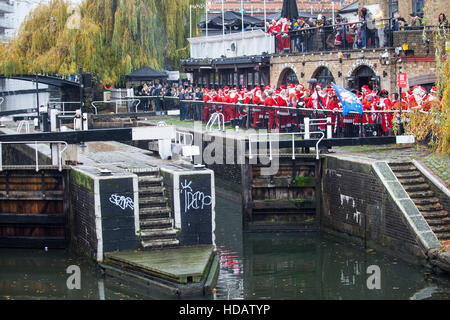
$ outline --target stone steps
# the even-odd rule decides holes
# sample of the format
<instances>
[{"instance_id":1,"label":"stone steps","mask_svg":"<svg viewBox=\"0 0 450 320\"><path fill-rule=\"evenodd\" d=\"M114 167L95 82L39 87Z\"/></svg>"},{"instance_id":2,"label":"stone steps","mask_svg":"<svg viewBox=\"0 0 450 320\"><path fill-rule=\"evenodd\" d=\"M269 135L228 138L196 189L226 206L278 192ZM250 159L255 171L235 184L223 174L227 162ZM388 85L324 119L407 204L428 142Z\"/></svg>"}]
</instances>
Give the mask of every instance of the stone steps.
<instances>
[{"instance_id":1,"label":"stone steps","mask_svg":"<svg viewBox=\"0 0 450 320\"><path fill-rule=\"evenodd\" d=\"M431 226L445 225L450 224L450 218L446 217L442 218L430 218L426 219L428 224Z\"/></svg>"},{"instance_id":2,"label":"stone steps","mask_svg":"<svg viewBox=\"0 0 450 320\"><path fill-rule=\"evenodd\" d=\"M417 209L422 213L426 212L430 212L441 211L445 209L439 203L436 205L437 204L431 205L416 205Z\"/></svg>"},{"instance_id":3,"label":"stone steps","mask_svg":"<svg viewBox=\"0 0 450 320\"><path fill-rule=\"evenodd\" d=\"M138 182L140 187L151 186L155 186L157 187L162 185L163 178L159 176L141 176L143 177L139 177L139 181Z\"/></svg>"},{"instance_id":4,"label":"stone steps","mask_svg":"<svg viewBox=\"0 0 450 320\"><path fill-rule=\"evenodd\" d=\"M427 190L429 191L418 191L410 192L408 193L411 199L419 199L423 198L434 197L435 195L433 191Z\"/></svg>"},{"instance_id":5,"label":"stone steps","mask_svg":"<svg viewBox=\"0 0 450 320\"><path fill-rule=\"evenodd\" d=\"M442 241L443 240L450 240L450 232L446 232L440 233L441 232L437 232L435 233L438 239L438 240Z\"/></svg>"},{"instance_id":6,"label":"stone steps","mask_svg":"<svg viewBox=\"0 0 450 320\"><path fill-rule=\"evenodd\" d=\"M169 218L171 214L171 210L169 208L165 207L151 207L147 208L140 208L140 215L141 219L152 218L161 217L165 217Z\"/></svg>"},{"instance_id":7,"label":"stone steps","mask_svg":"<svg viewBox=\"0 0 450 320\"><path fill-rule=\"evenodd\" d=\"M160 239L162 240L157 240L141 241L142 245L144 249L159 249L166 248L175 247L179 245L179 240L175 239Z\"/></svg>"},{"instance_id":8,"label":"stone steps","mask_svg":"<svg viewBox=\"0 0 450 320\"><path fill-rule=\"evenodd\" d=\"M412 163L398 163L394 164L389 164L392 170L419 211L424 217L431 229L439 240L446 240L450 239L450 218L447 212L440 203L440 201L430 187L422 175Z\"/></svg>"},{"instance_id":9,"label":"stone steps","mask_svg":"<svg viewBox=\"0 0 450 320\"><path fill-rule=\"evenodd\" d=\"M427 198L411 198L411 199L416 205L428 205L439 204L439 199L435 197L431 197Z\"/></svg>"},{"instance_id":10,"label":"stone steps","mask_svg":"<svg viewBox=\"0 0 450 320\"><path fill-rule=\"evenodd\" d=\"M169 218L145 218L147 219L142 219L140 220L140 224L141 230L156 229L162 229L170 227L174 226L173 225L173 219Z\"/></svg>"},{"instance_id":11,"label":"stone steps","mask_svg":"<svg viewBox=\"0 0 450 320\"><path fill-rule=\"evenodd\" d=\"M404 188L406 192L413 192L428 191L430 190L430 186L429 185L425 183L420 183L422 184L412 185L403 185Z\"/></svg>"},{"instance_id":12,"label":"stone steps","mask_svg":"<svg viewBox=\"0 0 450 320\"><path fill-rule=\"evenodd\" d=\"M402 163L396 164L390 163L392 164L389 164L391 168L394 173L408 171L413 171L418 169L411 163Z\"/></svg>"},{"instance_id":13,"label":"stone steps","mask_svg":"<svg viewBox=\"0 0 450 320\"><path fill-rule=\"evenodd\" d=\"M139 204L140 208L155 207L160 207L167 204L167 200L169 200L165 197L147 197L143 199L139 199Z\"/></svg>"},{"instance_id":14,"label":"stone steps","mask_svg":"<svg viewBox=\"0 0 450 320\"><path fill-rule=\"evenodd\" d=\"M433 231L434 232L435 232L439 239L439 235L437 234L444 233L450 233L450 224L445 224L447 225L436 225L430 226Z\"/></svg>"},{"instance_id":15,"label":"stone steps","mask_svg":"<svg viewBox=\"0 0 450 320\"><path fill-rule=\"evenodd\" d=\"M425 184L426 181L425 180L423 177L418 177L420 178L398 178L399 182L403 185L405 186L408 185L412 185Z\"/></svg>"},{"instance_id":16,"label":"stone steps","mask_svg":"<svg viewBox=\"0 0 450 320\"><path fill-rule=\"evenodd\" d=\"M442 219L448 217L448 212L444 210L440 210L442 211L423 212L422 215L427 219L425 220L432 219Z\"/></svg>"},{"instance_id":17,"label":"stone steps","mask_svg":"<svg viewBox=\"0 0 450 320\"><path fill-rule=\"evenodd\" d=\"M410 179L419 178L421 177L421 173L417 170L413 170L415 171L407 171L395 172L395 176L396 175L398 179Z\"/></svg>"},{"instance_id":18,"label":"stone steps","mask_svg":"<svg viewBox=\"0 0 450 320\"><path fill-rule=\"evenodd\" d=\"M163 185L163 179L160 175L159 168L150 167L134 173L138 175L139 199L140 232L141 244L144 249L160 249L168 247L174 247L180 244L177 238L177 231L173 227L173 220L171 217L171 211L168 207L168 200L165 196L165 189Z\"/></svg>"},{"instance_id":19,"label":"stone steps","mask_svg":"<svg viewBox=\"0 0 450 320\"><path fill-rule=\"evenodd\" d=\"M177 231L171 228L158 229L144 230L141 231L141 237L143 241L154 240L170 239L174 239L176 237Z\"/></svg>"}]
</instances>

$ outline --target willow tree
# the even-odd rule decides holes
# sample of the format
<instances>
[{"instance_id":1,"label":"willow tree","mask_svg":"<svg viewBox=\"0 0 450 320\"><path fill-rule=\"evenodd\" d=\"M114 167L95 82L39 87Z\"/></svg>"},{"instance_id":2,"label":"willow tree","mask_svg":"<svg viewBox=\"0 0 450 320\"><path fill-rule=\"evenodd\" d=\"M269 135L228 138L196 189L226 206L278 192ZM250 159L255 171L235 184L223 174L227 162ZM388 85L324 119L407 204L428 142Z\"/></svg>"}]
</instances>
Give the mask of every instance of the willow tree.
<instances>
[{"instance_id":1,"label":"willow tree","mask_svg":"<svg viewBox=\"0 0 450 320\"><path fill-rule=\"evenodd\" d=\"M2 47L0 51L0 73L8 75L39 72L44 73L71 74L77 73L78 67L82 66L85 71L95 73L104 83L122 83L125 75L138 68L146 65L156 69L180 67L180 59L188 56L188 44L186 39L189 32L189 5L200 3L200 0L84 0L78 8L72 8L67 0L53 0L47 4L42 4L30 13L22 25L17 37ZM194 24L198 22L199 16L194 16Z\"/></svg>"},{"instance_id":2,"label":"willow tree","mask_svg":"<svg viewBox=\"0 0 450 320\"><path fill-rule=\"evenodd\" d=\"M418 111L413 111L409 116L410 120L407 126L407 131L415 136L417 141L428 143L432 150L443 154L450 154L450 56L446 49L446 45L450 40L450 34L446 28L435 27L431 34L424 29L423 32L423 42L433 41L435 50L434 54L436 63L436 85L438 94L441 98L440 103L436 102L432 104L430 110L426 113ZM437 19L440 13L445 12L447 7L445 1L433 0L427 0L424 9L424 21L425 25L437 25Z\"/></svg>"}]
</instances>

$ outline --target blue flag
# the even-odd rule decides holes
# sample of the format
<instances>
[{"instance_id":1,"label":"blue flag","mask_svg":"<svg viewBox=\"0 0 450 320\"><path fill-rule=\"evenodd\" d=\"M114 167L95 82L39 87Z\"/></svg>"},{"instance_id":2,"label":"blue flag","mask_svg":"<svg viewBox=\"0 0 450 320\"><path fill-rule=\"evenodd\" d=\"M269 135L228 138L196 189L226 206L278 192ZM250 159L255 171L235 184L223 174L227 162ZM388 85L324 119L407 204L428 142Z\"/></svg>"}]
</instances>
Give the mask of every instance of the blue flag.
<instances>
[{"instance_id":1,"label":"blue flag","mask_svg":"<svg viewBox=\"0 0 450 320\"><path fill-rule=\"evenodd\" d=\"M345 116L351 111L355 111L361 114L363 114L363 105L359 98L353 93L333 83L332 84L333 86L337 95L341 102L343 107L343 115Z\"/></svg>"}]
</instances>

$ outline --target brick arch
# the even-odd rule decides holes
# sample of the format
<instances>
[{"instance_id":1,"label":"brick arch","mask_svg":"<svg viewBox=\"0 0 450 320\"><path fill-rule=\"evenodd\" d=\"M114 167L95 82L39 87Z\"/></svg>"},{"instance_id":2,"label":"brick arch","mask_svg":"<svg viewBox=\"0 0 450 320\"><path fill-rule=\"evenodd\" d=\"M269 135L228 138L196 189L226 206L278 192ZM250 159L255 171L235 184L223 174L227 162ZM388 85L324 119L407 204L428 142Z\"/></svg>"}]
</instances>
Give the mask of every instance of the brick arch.
<instances>
[{"instance_id":1,"label":"brick arch","mask_svg":"<svg viewBox=\"0 0 450 320\"><path fill-rule=\"evenodd\" d=\"M326 84L324 83L321 84L324 85L328 85L331 81L336 82L336 79L331 68L327 66L318 66L314 71L311 76L311 78L317 78L320 74L322 72L325 70L328 70L330 79L329 80Z\"/></svg>"},{"instance_id":2,"label":"brick arch","mask_svg":"<svg viewBox=\"0 0 450 320\"><path fill-rule=\"evenodd\" d=\"M277 81L277 85L278 89L283 83L283 81L286 75L290 72L294 73L297 78L297 81L300 81L298 73L296 69L297 68L286 67L281 71Z\"/></svg>"}]
</instances>

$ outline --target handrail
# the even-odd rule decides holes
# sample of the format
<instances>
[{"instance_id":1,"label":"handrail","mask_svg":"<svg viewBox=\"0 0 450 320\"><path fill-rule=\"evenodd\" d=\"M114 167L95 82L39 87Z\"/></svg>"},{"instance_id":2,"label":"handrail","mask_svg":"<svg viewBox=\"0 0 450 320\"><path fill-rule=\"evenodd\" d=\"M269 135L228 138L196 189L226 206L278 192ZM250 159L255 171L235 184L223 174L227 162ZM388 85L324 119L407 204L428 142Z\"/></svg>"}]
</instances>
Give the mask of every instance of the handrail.
<instances>
[{"instance_id":1,"label":"handrail","mask_svg":"<svg viewBox=\"0 0 450 320\"><path fill-rule=\"evenodd\" d=\"M206 130L208 131L212 131L212 127L216 121L220 130L218 131L225 131L225 125L224 114L222 113L216 112L212 114L208 122L207 121ZM221 129L221 123L222 125L222 130Z\"/></svg>"},{"instance_id":2,"label":"handrail","mask_svg":"<svg viewBox=\"0 0 450 320\"><path fill-rule=\"evenodd\" d=\"M22 129L24 126L25 124L25 133L29 133L30 131L30 124L27 120L23 120L21 121L20 121L18 126L17 129L17 133L19 133L23 130Z\"/></svg>"},{"instance_id":3,"label":"handrail","mask_svg":"<svg viewBox=\"0 0 450 320\"><path fill-rule=\"evenodd\" d=\"M313 111L327 113L343 113L343 109L336 110L322 109L300 108L295 107L277 106L271 106L252 104L248 104L217 102L208 102L192 100L180 100L180 102L192 103L203 104L208 104L216 106L224 105L225 106L236 106L244 108L245 107L260 108L273 109L277 110L282 109L288 110L303 111ZM395 113L399 109L391 109L389 110L363 110L363 113ZM355 111L350 111L349 114L361 114ZM406 110L402 108L402 112L411 112L410 110Z\"/></svg>"},{"instance_id":4,"label":"handrail","mask_svg":"<svg viewBox=\"0 0 450 320\"><path fill-rule=\"evenodd\" d=\"M61 173L62 169L62 155L66 150L68 148L68 144L64 141L36 141L34 142L35 148L35 164L36 172L39 172L38 154L38 150L37 145L40 144L49 144L49 145L53 144L64 145L63 149L59 151L58 156L58 168ZM3 144L24 144L29 145L33 144L33 142L27 141L15 141L11 142L0 142L0 172L3 171L2 156L2 148Z\"/></svg>"},{"instance_id":5,"label":"handrail","mask_svg":"<svg viewBox=\"0 0 450 320\"><path fill-rule=\"evenodd\" d=\"M183 141L183 145L190 146L188 145L192 146L194 141L194 136L193 134L189 132L179 131L177 129L176 134L176 136L175 143L180 144L181 144L181 140ZM191 141L190 144L188 144L186 143L187 139L185 138L189 137L191 138L190 141ZM180 138L183 137L183 139Z\"/></svg>"},{"instance_id":6,"label":"handrail","mask_svg":"<svg viewBox=\"0 0 450 320\"><path fill-rule=\"evenodd\" d=\"M249 159L253 159L252 147L252 143L256 142L257 143L263 141L268 141L266 140L256 140L252 141L251 137L254 136L258 137L265 136L269 137L269 159L271 161L273 160L272 147L272 141L270 138L272 136L276 136L280 137L282 135L287 135L287 136L291 135L292 139L292 159L294 160L296 159L295 148L295 136L301 135L305 135L307 133L303 132L299 132L301 133L264 133L263 135L257 134L250 134L249 137ZM325 137L325 133L321 131L317 131L315 132L310 132L310 134L320 134L321 136L319 140L317 141L316 146L316 159L319 160L320 158L319 145ZM280 139L277 140L280 141Z\"/></svg>"},{"instance_id":7,"label":"handrail","mask_svg":"<svg viewBox=\"0 0 450 320\"><path fill-rule=\"evenodd\" d=\"M134 102L138 101L138 102L135 107L135 111L137 114L138 106L139 106L141 102L139 99L133 98L124 98L126 99L115 100L105 101L107 100L99 101L95 101L91 102L91 106L95 109L95 113L97 116L98 112L97 106L95 106L95 103L115 103L116 105L116 114L118 113L118 109L117 104L118 102L122 103L123 101L128 102Z\"/></svg>"}]
</instances>

